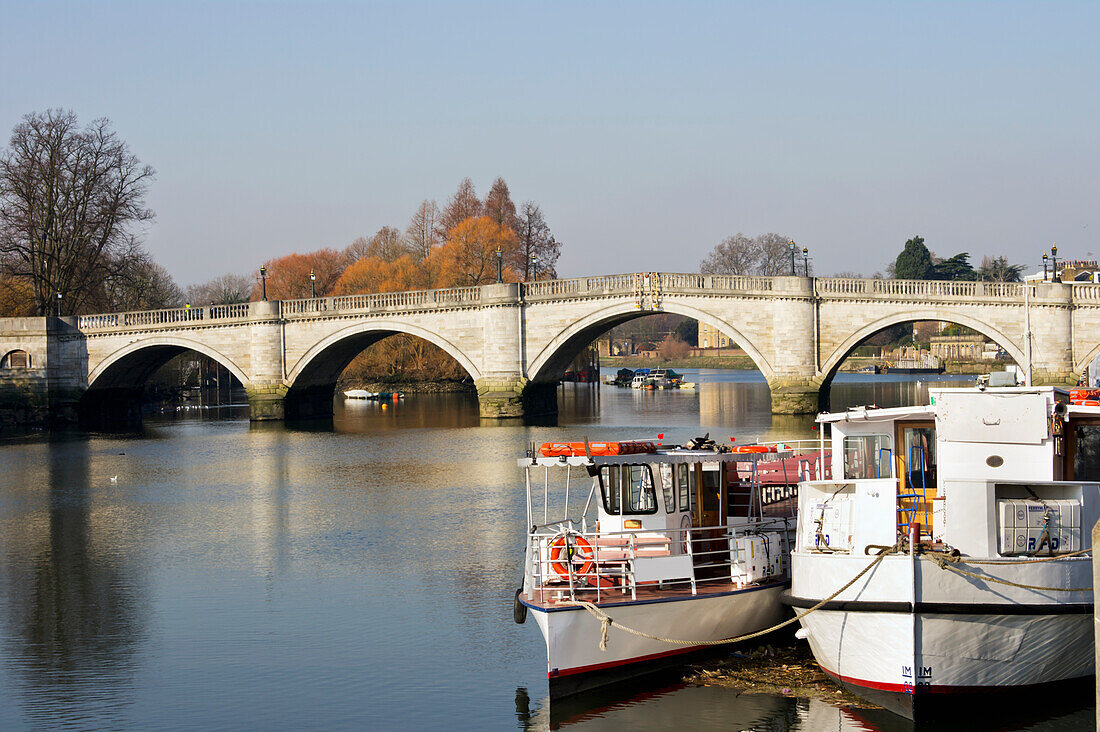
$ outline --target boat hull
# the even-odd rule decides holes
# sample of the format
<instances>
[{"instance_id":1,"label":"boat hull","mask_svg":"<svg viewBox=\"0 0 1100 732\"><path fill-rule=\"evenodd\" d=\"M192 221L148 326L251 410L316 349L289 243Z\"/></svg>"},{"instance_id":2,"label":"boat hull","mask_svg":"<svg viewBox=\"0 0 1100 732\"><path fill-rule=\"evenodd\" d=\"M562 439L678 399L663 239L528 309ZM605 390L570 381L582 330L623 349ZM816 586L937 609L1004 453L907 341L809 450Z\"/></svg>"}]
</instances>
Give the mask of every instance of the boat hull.
<instances>
[{"instance_id":1,"label":"boat hull","mask_svg":"<svg viewBox=\"0 0 1100 732\"><path fill-rule=\"evenodd\" d=\"M939 718L974 696L1049 688L1066 688L1086 682L1094 674L1092 593L1038 593L1002 585L996 590L940 568L931 562L904 556L891 557L854 587L812 613L808 611L870 559L794 553L795 585L782 599L794 607L818 664L832 677L858 695L903 716L918 720ZM1071 561L1028 565L1002 565L991 572L1025 585L1073 587L1088 583L1091 561Z\"/></svg>"},{"instance_id":2,"label":"boat hull","mask_svg":"<svg viewBox=\"0 0 1100 732\"><path fill-rule=\"evenodd\" d=\"M546 640L551 699L558 698L641 674L646 674L678 662L683 655L708 646L684 646L634 635L616 626L609 627L606 650L600 650L602 622L583 608L572 606L548 607L520 598L530 610ZM719 594L684 596L634 602L601 602L599 608L619 624L654 636L708 642L762 630L777 624L789 615L789 611L779 600L780 593L790 585L784 582L746 588Z\"/></svg>"}]
</instances>

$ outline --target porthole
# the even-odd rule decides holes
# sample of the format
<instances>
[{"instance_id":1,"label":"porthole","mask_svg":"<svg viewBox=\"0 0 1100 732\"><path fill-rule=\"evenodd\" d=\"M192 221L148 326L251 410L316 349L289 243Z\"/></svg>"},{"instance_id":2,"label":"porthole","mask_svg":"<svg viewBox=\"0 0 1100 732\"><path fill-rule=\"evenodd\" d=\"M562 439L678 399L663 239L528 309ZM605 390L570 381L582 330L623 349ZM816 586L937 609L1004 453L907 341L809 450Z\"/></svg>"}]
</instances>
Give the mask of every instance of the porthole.
<instances>
[{"instance_id":1,"label":"porthole","mask_svg":"<svg viewBox=\"0 0 1100 732\"><path fill-rule=\"evenodd\" d=\"M1003 466L1004 461L1002 457L998 455L992 455L987 457L986 461L987 466L995 468Z\"/></svg>"}]
</instances>

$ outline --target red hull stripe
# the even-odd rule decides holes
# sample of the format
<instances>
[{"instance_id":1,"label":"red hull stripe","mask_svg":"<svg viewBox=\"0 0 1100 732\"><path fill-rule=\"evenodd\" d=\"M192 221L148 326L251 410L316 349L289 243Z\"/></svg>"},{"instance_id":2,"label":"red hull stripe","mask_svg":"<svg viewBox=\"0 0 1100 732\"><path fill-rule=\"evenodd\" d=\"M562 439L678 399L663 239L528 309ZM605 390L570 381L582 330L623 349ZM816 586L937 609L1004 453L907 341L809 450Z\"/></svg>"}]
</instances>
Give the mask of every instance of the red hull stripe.
<instances>
[{"instance_id":1,"label":"red hull stripe","mask_svg":"<svg viewBox=\"0 0 1100 732\"><path fill-rule=\"evenodd\" d=\"M586 673L658 659L690 652L700 650L701 646L690 646L688 647L616 661L564 669L555 669L548 672L548 678L552 678Z\"/></svg>"},{"instance_id":2,"label":"red hull stripe","mask_svg":"<svg viewBox=\"0 0 1100 732\"><path fill-rule=\"evenodd\" d=\"M917 687L919 694L968 694L999 693L1046 686L1072 680L1068 679L1060 681L1023 685L1001 686L972 686L924 685ZM841 675L822 667L823 671L837 681L866 688L890 692L914 694L915 690L911 685L879 682Z\"/></svg>"}]
</instances>

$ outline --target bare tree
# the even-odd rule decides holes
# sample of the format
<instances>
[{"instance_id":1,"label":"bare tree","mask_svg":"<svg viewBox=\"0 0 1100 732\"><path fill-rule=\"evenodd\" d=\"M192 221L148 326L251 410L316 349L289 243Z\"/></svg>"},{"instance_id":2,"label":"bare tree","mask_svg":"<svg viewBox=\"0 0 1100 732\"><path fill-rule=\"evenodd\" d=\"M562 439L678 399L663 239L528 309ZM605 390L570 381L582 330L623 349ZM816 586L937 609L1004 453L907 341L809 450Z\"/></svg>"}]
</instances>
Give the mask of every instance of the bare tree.
<instances>
[{"instance_id":1,"label":"bare tree","mask_svg":"<svg viewBox=\"0 0 1100 732\"><path fill-rule=\"evenodd\" d=\"M391 262L408 253L401 232L393 226L382 226L371 238L367 255L376 256L384 261Z\"/></svg>"},{"instance_id":2,"label":"bare tree","mask_svg":"<svg viewBox=\"0 0 1100 732\"><path fill-rule=\"evenodd\" d=\"M773 233L767 233L756 237L760 260L757 273L764 276L771 276L790 275L792 258L789 237Z\"/></svg>"},{"instance_id":3,"label":"bare tree","mask_svg":"<svg viewBox=\"0 0 1100 732\"><path fill-rule=\"evenodd\" d=\"M224 274L206 283L192 285L187 287L184 295L185 301L196 305L217 304L231 304L248 302L254 285L252 278L246 275Z\"/></svg>"},{"instance_id":4,"label":"bare tree","mask_svg":"<svg viewBox=\"0 0 1100 732\"><path fill-rule=\"evenodd\" d=\"M359 236L344 251L343 253L347 260L348 265L352 264L361 259L369 255L371 240L365 237Z\"/></svg>"},{"instance_id":5,"label":"bare tree","mask_svg":"<svg viewBox=\"0 0 1100 732\"><path fill-rule=\"evenodd\" d=\"M700 271L705 274L748 275L755 273L759 259L758 248L755 240L740 232L735 235L728 237L718 244L705 259L701 262Z\"/></svg>"},{"instance_id":6,"label":"bare tree","mask_svg":"<svg viewBox=\"0 0 1100 732\"><path fill-rule=\"evenodd\" d=\"M700 270L705 274L728 274L773 276L790 274L790 257L789 238L775 233L764 234L751 238L742 233L723 239L701 263Z\"/></svg>"},{"instance_id":7,"label":"bare tree","mask_svg":"<svg viewBox=\"0 0 1100 732\"><path fill-rule=\"evenodd\" d=\"M102 306L90 301L98 309L113 311L145 310L177 307L186 301L184 294L164 267L156 263L146 255L130 260L124 267L114 268L104 283L104 302Z\"/></svg>"},{"instance_id":8,"label":"bare tree","mask_svg":"<svg viewBox=\"0 0 1100 732\"><path fill-rule=\"evenodd\" d=\"M525 281L533 278L534 274L544 277L556 277L556 263L560 255L561 243L554 238L539 206L530 200L523 203L518 214L515 218L517 236L519 245L517 249L517 261L513 263L514 268L521 273Z\"/></svg>"},{"instance_id":9,"label":"bare tree","mask_svg":"<svg viewBox=\"0 0 1100 732\"><path fill-rule=\"evenodd\" d=\"M417 261L421 261L429 256L434 248L439 245L441 241L438 231L440 215L436 201L424 200L420 205L410 221L405 233L406 244L409 252Z\"/></svg>"},{"instance_id":10,"label":"bare tree","mask_svg":"<svg viewBox=\"0 0 1100 732\"><path fill-rule=\"evenodd\" d=\"M130 228L154 217L143 200L154 169L142 163L116 135L107 119L97 119L81 130L72 111L52 110L27 115L13 130L9 148L0 155L0 254L16 260L17 274L30 280L36 308L41 315L49 312L56 293L61 293L67 312L81 312L106 280L142 252L140 244Z\"/></svg>"},{"instance_id":11,"label":"bare tree","mask_svg":"<svg viewBox=\"0 0 1100 732\"><path fill-rule=\"evenodd\" d=\"M450 231L467 219L481 216L484 210L482 203L477 196L475 189L471 180L467 177L461 181L456 192L448 202L439 218L439 228L438 233L441 239L446 239Z\"/></svg>"}]
</instances>

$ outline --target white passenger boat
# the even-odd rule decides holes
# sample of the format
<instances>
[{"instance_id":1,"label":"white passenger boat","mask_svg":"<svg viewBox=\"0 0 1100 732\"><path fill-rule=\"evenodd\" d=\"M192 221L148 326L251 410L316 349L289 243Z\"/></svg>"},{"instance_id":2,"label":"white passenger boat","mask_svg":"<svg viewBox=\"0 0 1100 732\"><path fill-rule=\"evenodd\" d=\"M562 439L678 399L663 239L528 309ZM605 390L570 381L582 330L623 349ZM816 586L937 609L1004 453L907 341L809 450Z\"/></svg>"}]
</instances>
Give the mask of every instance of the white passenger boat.
<instances>
[{"instance_id":1,"label":"white passenger boat","mask_svg":"<svg viewBox=\"0 0 1100 732\"><path fill-rule=\"evenodd\" d=\"M949 714L997 691L1015 695L1029 688L1051 693L1091 687L1093 668L1093 604L1090 530L1100 514L1100 407L1072 404L1066 392L1050 387L1012 387L1001 389L930 389L930 405L887 409L863 408L819 416L818 421L831 427L832 480L801 482L792 587L783 600L794 606L817 661L827 673L859 695L914 720Z\"/></svg>"},{"instance_id":2,"label":"white passenger boat","mask_svg":"<svg viewBox=\"0 0 1100 732\"><path fill-rule=\"evenodd\" d=\"M737 463L790 456L762 446L744 446L737 452L718 452L713 449L664 449L650 442L547 443L519 462L526 470L528 532L523 586L516 594L515 619L521 623L530 610L546 640L551 699L654 670L671 658L712 642L769 628L790 613L779 601L779 593L789 586L787 559L793 527L791 499L763 507L758 483L738 480Z\"/></svg>"}]
</instances>

